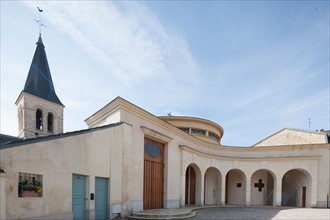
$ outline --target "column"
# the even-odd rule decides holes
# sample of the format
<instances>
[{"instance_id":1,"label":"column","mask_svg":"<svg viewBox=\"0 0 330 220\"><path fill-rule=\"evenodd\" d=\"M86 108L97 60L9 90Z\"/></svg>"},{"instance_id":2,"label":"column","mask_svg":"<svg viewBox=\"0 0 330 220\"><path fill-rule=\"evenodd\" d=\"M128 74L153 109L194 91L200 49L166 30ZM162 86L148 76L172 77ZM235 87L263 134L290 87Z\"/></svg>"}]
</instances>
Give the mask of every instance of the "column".
<instances>
[{"instance_id":1,"label":"column","mask_svg":"<svg viewBox=\"0 0 330 220\"><path fill-rule=\"evenodd\" d=\"M282 175L281 177L277 177L276 180L276 184L275 182L276 186L274 187L274 191L275 201L274 206L281 206L282 189Z\"/></svg>"},{"instance_id":2,"label":"column","mask_svg":"<svg viewBox=\"0 0 330 220\"><path fill-rule=\"evenodd\" d=\"M226 175L224 175L221 179L222 182L221 187L222 185L221 190L221 205L225 205L226 189L226 185L227 187L226 182Z\"/></svg>"},{"instance_id":3,"label":"column","mask_svg":"<svg viewBox=\"0 0 330 220\"><path fill-rule=\"evenodd\" d=\"M245 201L245 205L248 206L250 205L251 199L251 179L250 177L248 178L247 176L246 181L246 186L245 188L246 192L245 196L246 194Z\"/></svg>"},{"instance_id":4,"label":"column","mask_svg":"<svg viewBox=\"0 0 330 220\"><path fill-rule=\"evenodd\" d=\"M201 172L200 183L200 188L197 188L198 194L195 196L199 198L198 199L196 202L196 205L203 206L204 206L204 177ZM196 182L197 184L197 181Z\"/></svg>"}]
</instances>

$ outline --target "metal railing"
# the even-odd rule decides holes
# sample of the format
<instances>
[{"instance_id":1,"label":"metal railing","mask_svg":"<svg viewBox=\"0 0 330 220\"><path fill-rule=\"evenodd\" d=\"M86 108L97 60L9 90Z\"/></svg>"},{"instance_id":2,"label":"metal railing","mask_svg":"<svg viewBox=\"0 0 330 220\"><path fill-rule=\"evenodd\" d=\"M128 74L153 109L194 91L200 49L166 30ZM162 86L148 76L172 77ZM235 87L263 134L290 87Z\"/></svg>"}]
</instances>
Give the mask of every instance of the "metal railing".
<instances>
[{"instance_id":1,"label":"metal railing","mask_svg":"<svg viewBox=\"0 0 330 220\"><path fill-rule=\"evenodd\" d=\"M295 206L297 205L297 201L298 195L297 190L293 191L283 191L282 194L282 200L281 205L284 206Z\"/></svg>"}]
</instances>

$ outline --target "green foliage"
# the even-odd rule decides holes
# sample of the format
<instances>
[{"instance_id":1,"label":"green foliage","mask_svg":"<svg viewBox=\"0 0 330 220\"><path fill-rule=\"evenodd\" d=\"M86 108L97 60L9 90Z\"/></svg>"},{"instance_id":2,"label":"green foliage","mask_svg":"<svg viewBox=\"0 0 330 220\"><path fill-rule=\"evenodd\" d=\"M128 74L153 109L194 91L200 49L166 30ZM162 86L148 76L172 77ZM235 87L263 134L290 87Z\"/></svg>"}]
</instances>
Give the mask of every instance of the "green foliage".
<instances>
[{"instance_id":1,"label":"green foliage","mask_svg":"<svg viewBox=\"0 0 330 220\"><path fill-rule=\"evenodd\" d=\"M24 181L20 181L18 185L19 189L19 191L26 190L31 191L35 191L39 193L42 192L42 183L39 181L33 181L32 183L27 180L22 180Z\"/></svg>"}]
</instances>

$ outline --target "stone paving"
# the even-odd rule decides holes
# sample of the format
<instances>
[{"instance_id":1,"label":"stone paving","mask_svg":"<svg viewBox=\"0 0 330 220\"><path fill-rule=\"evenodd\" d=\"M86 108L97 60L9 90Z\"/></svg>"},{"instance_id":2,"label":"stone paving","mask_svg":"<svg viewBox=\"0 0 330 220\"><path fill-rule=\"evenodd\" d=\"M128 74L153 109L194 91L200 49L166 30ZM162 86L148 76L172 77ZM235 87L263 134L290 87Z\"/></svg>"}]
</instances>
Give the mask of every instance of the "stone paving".
<instances>
[{"instance_id":1,"label":"stone paving","mask_svg":"<svg viewBox=\"0 0 330 220\"><path fill-rule=\"evenodd\" d=\"M322 208L304 208L282 207L243 207L231 206L205 207L198 208L200 207L191 207L180 209L175 209L149 210L143 213L157 213L166 214L164 213L181 214L186 212L190 212L193 210L197 211L197 215L189 219L196 220L206 220L210 219L217 220L330 220L330 209Z\"/></svg>"},{"instance_id":2,"label":"stone paving","mask_svg":"<svg viewBox=\"0 0 330 220\"><path fill-rule=\"evenodd\" d=\"M330 220L330 209L308 208L289 208L265 207L219 207L221 208L203 209L197 210L197 214L194 220L203 220L214 219L220 220L229 219L236 220L234 219L244 220L248 220L252 219L259 220L282 220L286 219L295 220Z\"/></svg>"}]
</instances>

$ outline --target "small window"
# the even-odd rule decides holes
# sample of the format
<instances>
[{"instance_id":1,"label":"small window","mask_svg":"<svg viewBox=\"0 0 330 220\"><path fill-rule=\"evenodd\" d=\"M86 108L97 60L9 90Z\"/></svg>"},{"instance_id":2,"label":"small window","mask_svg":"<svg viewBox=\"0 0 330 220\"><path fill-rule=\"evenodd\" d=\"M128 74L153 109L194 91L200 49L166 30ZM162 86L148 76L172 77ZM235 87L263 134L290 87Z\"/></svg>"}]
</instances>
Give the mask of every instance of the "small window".
<instances>
[{"instance_id":1,"label":"small window","mask_svg":"<svg viewBox=\"0 0 330 220\"><path fill-rule=\"evenodd\" d=\"M181 130L187 133L189 133L189 128L178 128Z\"/></svg>"},{"instance_id":2,"label":"small window","mask_svg":"<svg viewBox=\"0 0 330 220\"><path fill-rule=\"evenodd\" d=\"M54 118L52 113L49 113L47 117L47 122L48 132L49 132L53 133L54 131L54 125L53 120L54 122Z\"/></svg>"},{"instance_id":3,"label":"small window","mask_svg":"<svg viewBox=\"0 0 330 220\"><path fill-rule=\"evenodd\" d=\"M43 115L42 110L38 109L37 108L36 115L36 129L41 130L43 130Z\"/></svg>"},{"instance_id":4,"label":"small window","mask_svg":"<svg viewBox=\"0 0 330 220\"><path fill-rule=\"evenodd\" d=\"M205 136L205 132L206 134L205 130L195 129L191 129L191 133L194 134Z\"/></svg>"},{"instance_id":5,"label":"small window","mask_svg":"<svg viewBox=\"0 0 330 220\"><path fill-rule=\"evenodd\" d=\"M21 197L42 197L43 189L42 179L42 175L33 174L29 173L19 173L18 188L18 196Z\"/></svg>"},{"instance_id":6,"label":"small window","mask_svg":"<svg viewBox=\"0 0 330 220\"><path fill-rule=\"evenodd\" d=\"M160 147L155 143L151 142L146 142L148 143L145 143L144 149L145 153L149 155L151 157L156 158L160 157L161 153Z\"/></svg>"},{"instance_id":7,"label":"small window","mask_svg":"<svg viewBox=\"0 0 330 220\"><path fill-rule=\"evenodd\" d=\"M217 141L218 143L220 141L220 137L216 134L212 132L209 132L209 137L212 139Z\"/></svg>"}]
</instances>

